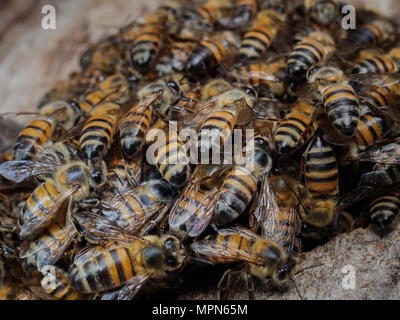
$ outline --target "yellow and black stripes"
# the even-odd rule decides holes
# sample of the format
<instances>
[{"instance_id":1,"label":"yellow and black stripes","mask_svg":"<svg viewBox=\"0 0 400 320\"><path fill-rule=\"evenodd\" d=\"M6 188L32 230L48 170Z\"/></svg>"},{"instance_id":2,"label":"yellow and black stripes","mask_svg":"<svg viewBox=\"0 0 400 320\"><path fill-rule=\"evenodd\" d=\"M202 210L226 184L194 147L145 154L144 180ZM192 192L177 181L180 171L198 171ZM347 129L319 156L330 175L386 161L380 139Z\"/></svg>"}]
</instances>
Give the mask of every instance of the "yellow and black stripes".
<instances>
[{"instance_id":1,"label":"yellow and black stripes","mask_svg":"<svg viewBox=\"0 0 400 320\"><path fill-rule=\"evenodd\" d=\"M300 43L295 46L293 50L289 54L287 63L289 75L293 78L299 78L305 75L308 69L312 66L320 62L325 57L326 53L324 48L321 43L313 39L309 38L304 38Z\"/></svg>"},{"instance_id":2,"label":"yellow and black stripes","mask_svg":"<svg viewBox=\"0 0 400 320\"><path fill-rule=\"evenodd\" d=\"M234 16L234 26L241 25L250 22L255 15L258 7L257 0L235 0L234 5L235 9Z\"/></svg>"},{"instance_id":3,"label":"yellow and black stripes","mask_svg":"<svg viewBox=\"0 0 400 320\"><path fill-rule=\"evenodd\" d=\"M48 120L34 120L25 127L20 133L17 138L17 141L14 147L13 152L13 160L30 160L36 153L39 148L43 146L49 141L53 134L54 130L54 126L52 122Z\"/></svg>"},{"instance_id":4,"label":"yellow and black stripes","mask_svg":"<svg viewBox=\"0 0 400 320\"><path fill-rule=\"evenodd\" d=\"M80 292L75 291L71 286L68 278L66 273L60 270L57 270L57 274L55 278L51 280L53 281L51 286L47 285L43 287L44 291L48 294L54 298L58 300L80 300L87 299L86 295Z\"/></svg>"},{"instance_id":5,"label":"yellow and black stripes","mask_svg":"<svg viewBox=\"0 0 400 320\"><path fill-rule=\"evenodd\" d=\"M299 102L279 125L275 133L275 143L278 153L288 153L296 149L304 144L311 136L314 132L315 126L313 126L312 120L311 116L315 109L315 106L305 102Z\"/></svg>"},{"instance_id":6,"label":"yellow and black stripes","mask_svg":"<svg viewBox=\"0 0 400 320\"><path fill-rule=\"evenodd\" d=\"M80 292L89 293L94 293L109 290L121 286L135 275L135 263L130 250L128 247L117 247L101 252L91 259L81 263L74 264L69 276L72 288Z\"/></svg>"},{"instance_id":7,"label":"yellow and black stripes","mask_svg":"<svg viewBox=\"0 0 400 320\"><path fill-rule=\"evenodd\" d=\"M201 140L201 150L211 150L214 144L223 146L228 139L231 135L235 124L235 116L232 112L226 111L220 110L222 111L215 111L211 112L204 122L200 128Z\"/></svg>"},{"instance_id":8,"label":"yellow and black stripes","mask_svg":"<svg viewBox=\"0 0 400 320\"><path fill-rule=\"evenodd\" d=\"M163 31L162 24L152 24L148 25L145 25L140 32L139 36L135 40L132 47L130 56L132 64L134 67L140 70L146 70L152 65L160 50L163 38Z\"/></svg>"},{"instance_id":9,"label":"yellow and black stripes","mask_svg":"<svg viewBox=\"0 0 400 320\"><path fill-rule=\"evenodd\" d=\"M371 86L368 90L364 91L361 98L373 107L377 108L385 106L391 106L393 102L393 98L392 94L391 89L390 87Z\"/></svg>"},{"instance_id":10,"label":"yellow and black stripes","mask_svg":"<svg viewBox=\"0 0 400 320\"><path fill-rule=\"evenodd\" d=\"M145 144L146 134L150 126L151 122L152 111L151 106L136 105L130 110L121 124L120 131L121 149L124 156L128 159L135 157L143 148Z\"/></svg>"},{"instance_id":11,"label":"yellow and black stripes","mask_svg":"<svg viewBox=\"0 0 400 320\"><path fill-rule=\"evenodd\" d=\"M48 180L40 185L33 191L31 195L27 200L22 210L18 221L18 225L20 229L20 233L19 235L21 239L25 239L32 234L36 234L39 230L49 224L53 217L54 212L48 208L53 208L54 204L60 196L60 192L55 184L52 180ZM33 225L28 228L24 227L24 225L33 220L37 220L41 221L41 225Z\"/></svg>"},{"instance_id":12,"label":"yellow and black stripes","mask_svg":"<svg viewBox=\"0 0 400 320\"><path fill-rule=\"evenodd\" d=\"M390 58L386 56L383 55L379 56L375 56L364 60L358 63L353 67L352 72L353 74L374 73L382 73L397 72L398 68L395 62Z\"/></svg>"},{"instance_id":13,"label":"yellow and black stripes","mask_svg":"<svg viewBox=\"0 0 400 320\"><path fill-rule=\"evenodd\" d=\"M195 47L193 51L189 57L186 66L186 70L191 74L195 75L200 74L200 75L204 74L208 71L216 67L222 62L225 57L227 53L226 49L221 41L212 37L211 39L201 41L199 45Z\"/></svg>"},{"instance_id":14,"label":"yellow and black stripes","mask_svg":"<svg viewBox=\"0 0 400 320\"><path fill-rule=\"evenodd\" d=\"M247 206L251 201L257 189L257 180L249 169L239 166L235 166L228 174L222 186L217 200L215 218L216 225L226 225L235 220L238 216L244 212Z\"/></svg>"},{"instance_id":15,"label":"yellow and black stripes","mask_svg":"<svg viewBox=\"0 0 400 320\"><path fill-rule=\"evenodd\" d=\"M344 136L349 137L353 135L357 126L360 114L359 101L354 91L350 85L344 84L335 84L323 89L322 96L324 106L328 114L328 116L336 130Z\"/></svg>"},{"instance_id":16,"label":"yellow and black stripes","mask_svg":"<svg viewBox=\"0 0 400 320\"><path fill-rule=\"evenodd\" d=\"M373 144L381 138L383 134L384 130L384 122L382 118L375 116L371 113L365 113L360 117L355 134L354 136L359 146L368 146Z\"/></svg>"},{"instance_id":17,"label":"yellow and black stripes","mask_svg":"<svg viewBox=\"0 0 400 320\"><path fill-rule=\"evenodd\" d=\"M240 260L239 254L242 252L249 253L252 245L252 241L238 234L228 234L226 235L218 234L216 238L211 241L215 241L215 247L221 252L221 256L211 256L207 258L212 262L217 263L225 263L235 261L235 259ZM224 258L224 255L231 257L230 259Z\"/></svg>"},{"instance_id":18,"label":"yellow and black stripes","mask_svg":"<svg viewBox=\"0 0 400 320\"><path fill-rule=\"evenodd\" d=\"M388 191L372 200L370 206L369 212L372 223L373 223L383 230L392 224L395 218L399 214L400 206L400 192L396 191Z\"/></svg>"},{"instance_id":19,"label":"yellow and black stripes","mask_svg":"<svg viewBox=\"0 0 400 320\"><path fill-rule=\"evenodd\" d=\"M289 214L289 211L293 210L293 208L289 207L283 203L279 203L279 214L275 215L274 224L274 235L272 235L272 240L275 240L278 245L279 245L287 252L291 251L294 241L296 229L295 231L295 223L296 215L292 214Z\"/></svg>"},{"instance_id":20,"label":"yellow and black stripes","mask_svg":"<svg viewBox=\"0 0 400 320\"><path fill-rule=\"evenodd\" d=\"M311 193L336 194L338 186L338 169L335 155L331 146L318 136L317 136L308 149L306 154L304 167L305 181L308 192Z\"/></svg>"},{"instance_id":21,"label":"yellow and black stripes","mask_svg":"<svg viewBox=\"0 0 400 320\"><path fill-rule=\"evenodd\" d=\"M354 36L355 40L362 43L373 45L378 45L382 43L384 38L384 34L380 27L379 26L374 24L375 23L371 23L369 24L365 24L360 27L356 32Z\"/></svg>"},{"instance_id":22,"label":"yellow and black stripes","mask_svg":"<svg viewBox=\"0 0 400 320\"><path fill-rule=\"evenodd\" d=\"M94 161L102 158L108 150L112 142L116 125L117 118L118 118L117 114L119 110L119 106L117 104L105 102L99 105L91 111L91 116L87 121L84 127L83 127L79 143L82 153L86 160L94 162Z\"/></svg>"},{"instance_id":23,"label":"yellow and black stripes","mask_svg":"<svg viewBox=\"0 0 400 320\"><path fill-rule=\"evenodd\" d=\"M240 58L245 59L256 59L262 56L267 50L270 46L273 39L275 33L273 29L269 28L268 26L260 25L256 25L251 28L244 36L240 46L239 53Z\"/></svg>"},{"instance_id":24,"label":"yellow and black stripes","mask_svg":"<svg viewBox=\"0 0 400 320\"><path fill-rule=\"evenodd\" d=\"M158 149L158 152L155 158L155 164L164 178L170 183L175 186L183 186L187 182L190 177L191 171L190 162L187 154L183 151L183 147L176 137L168 137L164 144L160 145Z\"/></svg>"}]
</instances>

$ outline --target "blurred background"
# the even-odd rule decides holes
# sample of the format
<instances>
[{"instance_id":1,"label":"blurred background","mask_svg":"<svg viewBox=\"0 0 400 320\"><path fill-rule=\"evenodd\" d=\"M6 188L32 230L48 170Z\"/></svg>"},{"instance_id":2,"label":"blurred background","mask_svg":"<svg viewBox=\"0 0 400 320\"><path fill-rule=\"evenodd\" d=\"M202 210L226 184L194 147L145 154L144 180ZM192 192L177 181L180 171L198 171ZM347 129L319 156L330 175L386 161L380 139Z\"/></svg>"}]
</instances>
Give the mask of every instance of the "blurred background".
<instances>
[{"instance_id":1,"label":"blurred background","mask_svg":"<svg viewBox=\"0 0 400 320\"><path fill-rule=\"evenodd\" d=\"M40 97L54 85L55 81L66 78L68 74L77 69L77 63L79 55L89 43L98 40L101 36L115 32L117 28L135 19L139 21L148 12L160 5L161 0L117 0L111 1L97 0L0 0L0 111L33 111ZM395 19L400 20L400 0L347 0L346 3L375 9ZM41 12L42 7L47 4L52 4L56 9L56 30L42 30L41 21L44 16Z\"/></svg>"}]
</instances>

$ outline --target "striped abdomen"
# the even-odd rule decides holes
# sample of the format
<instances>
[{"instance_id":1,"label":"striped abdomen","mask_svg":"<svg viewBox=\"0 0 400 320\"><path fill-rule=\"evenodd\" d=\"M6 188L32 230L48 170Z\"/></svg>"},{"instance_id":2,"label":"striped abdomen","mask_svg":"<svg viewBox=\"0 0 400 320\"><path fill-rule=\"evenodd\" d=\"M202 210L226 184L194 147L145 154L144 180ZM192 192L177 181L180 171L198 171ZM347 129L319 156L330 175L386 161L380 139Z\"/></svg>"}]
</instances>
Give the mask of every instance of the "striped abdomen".
<instances>
[{"instance_id":1,"label":"striped abdomen","mask_svg":"<svg viewBox=\"0 0 400 320\"><path fill-rule=\"evenodd\" d=\"M135 270L134 259L129 248L125 247L115 247L98 253L93 258L73 264L69 276L71 287L80 292L89 293L94 293L109 290L120 286L124 284L135 275Z\"/></svg>"},{"instance_id":2,"label":"striped abdomen","mask_svg":"<svg viewBox=\"0 0 400 320\"><path fill-rule=\"evenodd\" d=\"M58 269L57 272L56 277L53 279L51 284L42 285L45 292L54 298L58 300L80 300L87 299L87 296L81 293L74 290L70 284L67 274L63 271Z\"/></svg>"},{"instance_id":3,"label":"striped abdomen","mask_svg":"<svg viewBox=\"0 0 400 320\"><path fill-rule=\"evenodd\" d=\"M215 218L216 225L227 225L244 212L247 206L251 201L257 189L257 181L253 174L246 167L236 166L227 176L222 186L217 200Z\"/></svg>"},{"instance_id":4,"label":"striped abdomen","mask_svg":"<svg viewBox=\"0 0 400 320\"><path fill-rule=\"evenodd\" d=\"M376 73L397 72L398 68L395 62L391 59L387 57L382 55L383 56L377 56L370 58L364 60L356 64L352 70L353 75L354 74L373 73Z\"/></svg>"},{"instance_id":5,"label":"striped abdomen","mask_svg":"<svg viewBox=\"0 0 400 320\"><path fill-rule=\"evenodd\" d=\"M360 29L356 31L355 38L358 42L360 42L372 45L376 45L381 44L384 38L384 35L381 29L375 25L373 24L364 24Z\"/></svg>"},{"instance_id":6,"label":"striped abdomen","mask_svg":"<svg viewBox=\"0 0 400 320\"><path fill-rule=\"evenodd\" d=\"M257 11L258 6L257 4L257 0L235 0L234 7L235 5L234 21L237 23L241 24L246 23L251 21Z\"/></svg>"},{"instance_id":7,"label":"striped abdomen","mask_svg":"<svg viewBox=\"0 0 400 320\"><path fill-rule=\"evenodd\" d=\"M392 92L390 87L389 87L372 86L362 94L362 98L375 108L377 108L385 106L391 106L393 102Z\"/></svg>"},{"instance_id":8,"label":"striped abdomen","mask_svg":"<svg viewBox=\"0 0 400 320\"><path fill-rule=\"evenodd\" d=\"M101 90L96 90L92 92L91 92L85 96L85 98L80 103L81 110L86 114L89 114L92 109L98 104L102 101L103 101L106 96L106 93Z\"/></svg>"},{"instance_id":9,"label":"striped abdomen","mask_svg":"<svg viewBox=\"0 0 400 320\"><path fill-rule=\"evenodd\" d=\"M54 207L54 203L61 197L60 193L57 187L52 180L47 180L47 181L38 186L27 200L20 214L18 225L20 229L19 237L23 240L31 236L35 235L49 224L52 220L56 211L48 209ZM41 223L30 224L32 221L36 221ZM29 222L29 229L25 224Z\"/></svg>"},{"instance_id":10,"label":"striped abdomen","mask_svg":"<svg viewBox=\"0 0 400 320\"><path fill-rule=\"evenodd\" d=\"M170 183L175 186L181 186L185 184L190 177L191 171L189 158L188 157L182 148L183 148L177 138L168 138L166 142L158 148L158 152L155 158L155 164L164 178Z\"/></svg>"},{"instance_id":11,"label":"striped abdomen","mask_svg":"<svg viewBox=\"0 0 400 320\"><path fill-rule=\"evenodd\" d=\"M212 69L218 66L223 60L227 54L226 49L220 41L216 39L202 40L199 45L195 47L192 53L189 57L186 65L186 69L189 73L194 74L203 74Z\"/></svg>"},{"instance_id":12,"label":"striped abdomen","mask_svg":"<svg viewBox=\"0 0 400 320\"><path fill-rule=\"evenodd\" d=\"M142 170L141 161L133 161L129 163L122 159L115 159L108 167L108 173L107 175L110 182L112 183L113 187L120 191L136 188L140 183L142 179Z\"/></svg>"},{"instance_id":13,"label":"striped abdomen","mask_svg":"<svg viewBox=\"0 0 400 320\"><path fill-rule=\"evenodd\" d=\"M50 121L46 120L35 120L30 123L22 130L18 136L16 143L13 150L13 160L30 160L36 154L37 150L46 144L51 138L54 131L53 125Z\"/></svg>"},{"instance_id":14,"label":"striped abdomen","mask_svg":"<svg viewBox=\"0 0 400 320\"><path fill-rule=\"evenodd\" d=\"M203 5L204 6L200 6L197 10L197 15L198 13L201 18L201 20L204 22L202 23L208 26L208 27L212 27L219 17L219 14L218 9L211 6Z\"/></svg>"},{"instance_id":15,"label":"striped abdomen","mask_svg":"<svg viewBox=\"0 0 400 320\"><path fill-rule=\"evenodd\" d=\"M230 234L226 235L218 234L214 240L216 245L215 247L221 252L221 256L209 257L207 259L215 263L226 263L234 261L235 257L240 260L239 252L244 252L249 253L251 249L252 244L250 240L238 234ZM224 258L222 253L227 256L232 257L231 259Z\"/></svg>"},{"instance_id":16,"label":"striped abdomen","mask_svg":"<svg viewBox=\"0 0 400 320\"><path fill-rule=\"evenodd\" d=\"M309 114L304 113L295 111L290 113L279 125L275 133L275 141L276 147L279 153L286 153L290 152L294 150L298 147L303 145L310 138L314 131L314 127L312 125L312 120Z\"/></svg>"},{"instance_id":17,"label":"striped abdomen","mask_svg":"<svg viewBox=\"0 0 400 320\"><path fill-rule=\"evenodd\" d=\"M394 191L391 192L387 192L380 196L376 198L371 202L369 211L371 220L372 222L382 229L384 229L390 225L399 213L400 207L400 192Z\"/></svg>"},{"instance_id":18,"label":"striped abdomen","mask_svg":"<svg viewBox=\"0 0 400 320\"><path fill-rule=\"evenodd\" d=\"M139 153L143 148L145 144L146 134L149 128L151 121L152 112L151 111L151 107L146 105L139 105L135 106L129 111L121 125L120 131L121 149L124 156L129 159L139 154Z\"/></svg>"},{"instance_id":19,"label":"striped abdomen","mask_svg":"<svg viewBox=\"0 0 400 320\"><path fill-rule=\"evenodd\" d=\"M331 146L319 137L317 137L313 143L312 143L307 151L305 159L304 169L306 187L309 193L314 194L322 193L325 194L336 194L338 186L338 169L335 155Z\"/></svg>"},{"instance_id":20,"label":"striped abdomen","mask_svg":"<svg viewBox=\"0 0 400 320\"><path fill-rule=\"evenodd\" d=\"M375 116L371 113L366 113L361 116L359 120L355 134L355 138L359 146L368 146L373 144L382 137L383 132L384 128L384 122L382 118Z\"/></svg>"},{"instance_id":21,"label":"striped abdomen","mask_svg":"<svg viewBox=\"0 0 400 320\"><path fill-rule=\"evenodd\" d=\"M293 240L295 237L296 230L295 229L295 222L296 218L297 218L295 214L289 214L294 209L291 207L289 207L282 202L279 206L279 210L278 214L274 215L274 223L273 234L271 235L271 239L268 239L274 241L284 248L285 252L289 252L293 246Z\"/></svg>"},{"instance_id":22,"label":"striped abdomen","mask_svg":"<svg viewBox=\"0 0 400 320\"><path fill-rule=\"evenodd\" d=\"M310 67L320 62L324 58L325 54L325 50L321 44L317 41L309 38L305 38L298 44L294 47L293 51L289 53L288 58L288 70L290 77L295 78L303 77L306 73Z\"/></svg>"},{"instance_id":23,"label":"striped abdomen","mask_svg":"<svg viewBox=\"0 0 400 320\"><path fill-rule=\"evenodd\" d=\"M23 253L27 267L31 270L37 270L41 271L44 266L51 265L57 262L63 252L62 247L66 247L71 239L74 232L73 228L66 226L63 222L55 220L46 228L44 230L38 239L30 243L28 249Z\"/></svg>"},{"instance_id":24,"label":"striped abdomen","mask_svg":"<svg viewBox=\"0 0 400 320\"><path fill-rule=\"evenodd\" d=\"M330 86L323 90L322 95L323 102L329 118L336 130L344 136L349 137L353 135L357 126L360 114L359 101L354 91L350 85L344 84L336 84Z\"/></svg>"},{"instance_id":25,"label":"striped abdomen","mask_svg":"<svg viewBox=\"0 0 400 320\"><path fill-rule=\"evenodd\" d=\"M114 134L116 123L117 117L109 114L106 113L93 116L88 119L82 131L81 136L79 142L83 156L86 158L84 159L93 161L103 157L108 150L111 144Z\"/></svg>"},{"instance_id":26,"label":"striped abdomen","mask_svg":"<svg viewBox=\"0 0 400 320\"><path fill-rule=\"evenodd\" d=\"M146 70L152 65L160 50L162 41L163 34L163 30L157 25L148 25L144 26L139 35L135 40L131 52L131 59L133 66L141 70Z\"/></svg>"},{"instance_id":27,"label":"striped abdomen","mask_svg":"<svg viewBox=\"0 0 400 320\"><path fill-rule=\"evenodd\" d=\"M206 149L211 150L214 145L218 145L222 147L231 135L234 127L235 121L235 116L232 112L226 111L213 111L207 118L202 125L200 129L201 139L201 149L205 151Z\"/></svg>"},{"instance_id":28,"label":"striped abdomen","mask_svg":"<svg viewBox=\"0 0 400 320\"><path fill-rule=\"evenodd\" d=\"M265 53L271 44L274 36L274 31L267 26L261 25L256 25L251 28L244 36L239 49L239 54L242 59L256 59Z\"/></svg>"}]
</instances>

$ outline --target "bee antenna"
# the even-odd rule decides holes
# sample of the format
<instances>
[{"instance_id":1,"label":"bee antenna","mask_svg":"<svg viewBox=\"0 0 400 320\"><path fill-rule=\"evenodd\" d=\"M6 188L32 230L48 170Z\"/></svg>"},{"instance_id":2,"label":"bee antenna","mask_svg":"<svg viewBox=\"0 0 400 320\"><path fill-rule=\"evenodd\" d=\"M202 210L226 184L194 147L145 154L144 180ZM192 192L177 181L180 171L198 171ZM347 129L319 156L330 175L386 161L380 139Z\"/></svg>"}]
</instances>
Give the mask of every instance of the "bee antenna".
<instances>
[{"instance_id":1,"label":"bee antenna","mask_svg":"<svg viewBox=\"0 0 400 320\"><path fill-rule=\"evenodd\" d=\"M296 275L306 270L311 269L317 267L323 266L324 265L322 262L321 264L317 264L302 268L303 269L298 270L295 274Z\"/></svg>"},{"instance_id":2,"label":"bee antenna","mask_svg":"<svg viewBox=\"0 0 400 320\"><path fill-rule=\"evenodd\" d=\"M290 278L290 279L294 285L297 292L300 298L300 300L303 300L302 296L298 287L296 283L293 278Z\"/></svg>"}]
</instances>

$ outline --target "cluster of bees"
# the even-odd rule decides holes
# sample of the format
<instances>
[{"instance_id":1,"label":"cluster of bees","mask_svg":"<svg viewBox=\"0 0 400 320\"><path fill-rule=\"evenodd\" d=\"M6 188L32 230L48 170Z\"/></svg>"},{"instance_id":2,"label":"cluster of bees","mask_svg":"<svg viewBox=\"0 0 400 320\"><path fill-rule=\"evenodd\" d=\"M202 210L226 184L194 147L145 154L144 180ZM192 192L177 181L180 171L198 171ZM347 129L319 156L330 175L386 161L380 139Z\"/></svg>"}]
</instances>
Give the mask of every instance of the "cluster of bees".
<instances>
[{"instance_id":1,"label":"cluster of bees","mask_svg":"<svg viewBox=\"0 0 400 320\"><path fill-rule=\"evenodd\" d=\"M358 9L356 30L341 29L341 5L332 0L277 1L271 0L209 0L201 2L171 0L149 15L143 23L133 22L88 48L80 57L80 70L55 86L40 102L33 120L21 129L5 120L3 135L18 132L14 142L2 150L0 202L2 266L0 296L4 299L131 299L155 282L180 275L185 269L206 264L237 265L254 299L253 278L293 288L299 254L325 242L338 234L369 225L381 235L390 232L400 207L399 132L397 117L399 89L400 45L393 23L375 12ZM244 151L252 143L251 166L239 164L192 163L183 142L170 130L172 125L178 134L188 127L210 138L189 146L208 152L217 144L226 146L234 129L244 131L252 128L253 136L242 143ZM150 162L146 152L154 141L148 141L148 133L154 127L166 133L166 139L157 141L158 148ZM235 271L228 269L217 286L222 298L227 293Z\"/></svg>"}]
</instances>

